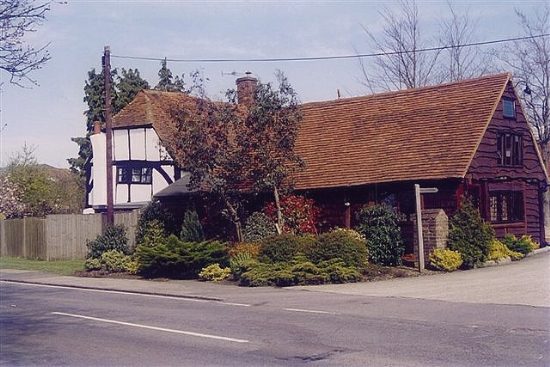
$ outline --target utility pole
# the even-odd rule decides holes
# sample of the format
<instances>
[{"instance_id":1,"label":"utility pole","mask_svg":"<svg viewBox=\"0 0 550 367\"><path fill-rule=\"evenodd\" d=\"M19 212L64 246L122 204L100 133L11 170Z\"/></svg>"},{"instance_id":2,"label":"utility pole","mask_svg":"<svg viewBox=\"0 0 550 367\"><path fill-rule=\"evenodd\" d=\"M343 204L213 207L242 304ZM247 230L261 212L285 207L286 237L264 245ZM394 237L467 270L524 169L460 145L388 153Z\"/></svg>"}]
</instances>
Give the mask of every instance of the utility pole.
<instances>
[{"instance_id":1,"label":"utility pole","mask_svg":"<svg viewBox=\"0 0 550 367\"><path fill-rule=\"evenodd\" d=\"M110 53L110 49L109 45L104 47L103 65L105 96L105 106L104 115L106 127L106 165L107 173L106 171L107 187L107 225L111 227L114 223L113 200L113 183L112 160L112 136L111 101L111 76Z\"/></svg>"}]
</instances>

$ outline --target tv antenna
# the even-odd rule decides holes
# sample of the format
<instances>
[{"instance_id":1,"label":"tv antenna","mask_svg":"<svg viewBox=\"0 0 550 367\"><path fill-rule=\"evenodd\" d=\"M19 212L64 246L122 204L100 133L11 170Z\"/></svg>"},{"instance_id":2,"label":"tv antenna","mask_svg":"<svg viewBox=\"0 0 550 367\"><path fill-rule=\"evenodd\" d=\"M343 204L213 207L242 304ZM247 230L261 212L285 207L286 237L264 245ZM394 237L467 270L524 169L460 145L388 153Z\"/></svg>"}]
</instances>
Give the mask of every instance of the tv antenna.
<instances>
[{"instance_id":1,"label":"tv antenna","mask_svg":"<svg viewBox=\"0 0 550 367\"><path fill-rule=\"evenodd\" d=\"M221 75L222 77L227 76L234 76L232 77L241 76L251 76L252 74L253 73L249 71L243 72L234 71L228 72L221 71Z\"/></svg>"}]
</instances>

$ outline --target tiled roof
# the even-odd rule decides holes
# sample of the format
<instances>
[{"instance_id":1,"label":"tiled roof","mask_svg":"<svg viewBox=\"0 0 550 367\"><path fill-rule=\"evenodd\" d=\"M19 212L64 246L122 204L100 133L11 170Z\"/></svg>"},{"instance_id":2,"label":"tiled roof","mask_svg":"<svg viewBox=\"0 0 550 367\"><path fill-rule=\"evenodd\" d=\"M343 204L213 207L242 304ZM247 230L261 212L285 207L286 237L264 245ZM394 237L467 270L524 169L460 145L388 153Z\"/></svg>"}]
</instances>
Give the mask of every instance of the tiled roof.
<instances>
[{"instance_id":1,"label":"tiled roof","mask_svg":"<svg viewBox=\"0 0 550 367\"><path fill-rule=\"evenodd\" d=\"M164 147L171 153L175 145L175 138L177 130L176 123L173 117L173 111L184 108L192 108L194 105L194 98L186 94L177 92L168 92L152 90L143 90L138 93L134 99L113 118L113 128L121 128L136 127L148 125L152 125L159 137Z\"/></svg>"},{"instance_id":2,"label":"tiled roof","mask_svg":"<svg viewBox=\"0 0 550 367\"><path fill-rule=\"evenodd\" d=\"M305 160L306 168L296 179L297 189L320 188L425 179L461 178L465 175L471 160L481 140L510 76L504 73L480 78L430 87L378 94L370 96L303 104L302 109L304 118L298 136L296 147L298 154Z\"/></svg>"},{"instance_id":3,"label":"tiled roof","mask_svg":"<svg viewBox=\"0 0 550 367\"><path fill-rule=\"evenodd\" d=\"M296 188L301 189L337 187L342 186L425 179L463 178L509 79L510 74L498 74L484 77L436 86L331 101L302 104L303 119L296 143L296 151L306 163L306 169L296 176ZM164 145L169 151L173 150L176 127L171 111L176 108L194 108L193 97L182 93L147 90L139 93L133 101L113 118L113 127L128 127L152 124Z\"/></svg>"}]
</instances>

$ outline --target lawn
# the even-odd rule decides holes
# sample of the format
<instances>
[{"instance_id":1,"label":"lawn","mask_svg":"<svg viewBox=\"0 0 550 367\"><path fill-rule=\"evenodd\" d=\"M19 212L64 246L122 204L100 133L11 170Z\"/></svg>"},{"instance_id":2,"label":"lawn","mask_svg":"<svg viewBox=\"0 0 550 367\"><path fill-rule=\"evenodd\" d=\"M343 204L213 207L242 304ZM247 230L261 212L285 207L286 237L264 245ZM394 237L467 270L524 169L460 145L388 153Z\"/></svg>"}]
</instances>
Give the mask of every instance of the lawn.
<instances>
[{"instance_id":1,"label":"lawn","mask_svg":"<svg viewBox=\"0 0 550 367\"><path fill-rule=\"evenodd\" d=\"M61 275L72 275L77 271L82 271L84 268L84 260L65 260L53 261L31 260L21 258L9 257L0 257L0 269L34 270L58 274Z\"/></svg>"}]
</instances>

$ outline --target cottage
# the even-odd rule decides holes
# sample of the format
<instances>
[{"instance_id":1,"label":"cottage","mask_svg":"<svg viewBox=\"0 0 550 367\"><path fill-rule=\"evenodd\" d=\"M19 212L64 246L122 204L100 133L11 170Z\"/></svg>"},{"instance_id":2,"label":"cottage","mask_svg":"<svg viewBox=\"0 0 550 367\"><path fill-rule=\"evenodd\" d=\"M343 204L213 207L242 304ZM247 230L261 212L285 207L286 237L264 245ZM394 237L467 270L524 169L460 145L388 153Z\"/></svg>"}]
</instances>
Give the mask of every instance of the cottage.
<instances>
[{"instance_id":1,"label":"cottage","mask_svg":"<svg viewBox=\"0 0 550 367\"><path fill-rule=\"evenodd\" d=\"M389 202L410 218L414 210L413 184L439 188L439 193L424 197L423 208L442 208L449 215L455 211L464 195L469 195L479 207L483 217L493 225L499 237L507 233L532 235L538 242L545 240L543 196L548 187L548 176L537 144L527 123L509 74L498 74L448 84L332 101L308 103L302 106L304 120L298 134L296 150L306 163L306 169L296 176L296 190L316 199L322 209L321 224L324 228L353 225L355 212L364 204L383 201ZM167 111L177 103L185 105L190 97L182 94L151 91L144 91L114 118L115 201L119 206L137 205L147 201L180 177L181 173L164 147L173 147L172 132L175 126ZM89 191L92 207L99 209L105 201L103 191L98 190L98 170L96 165L93 189ZM102 141L93 135L94 159L101 157ZM240 85L238 91L248 94L254 88L244 88ZM239 80L249 85L251 77ZM247 100L243 94L239 100Z\"/></svg>"}]
</instances>

